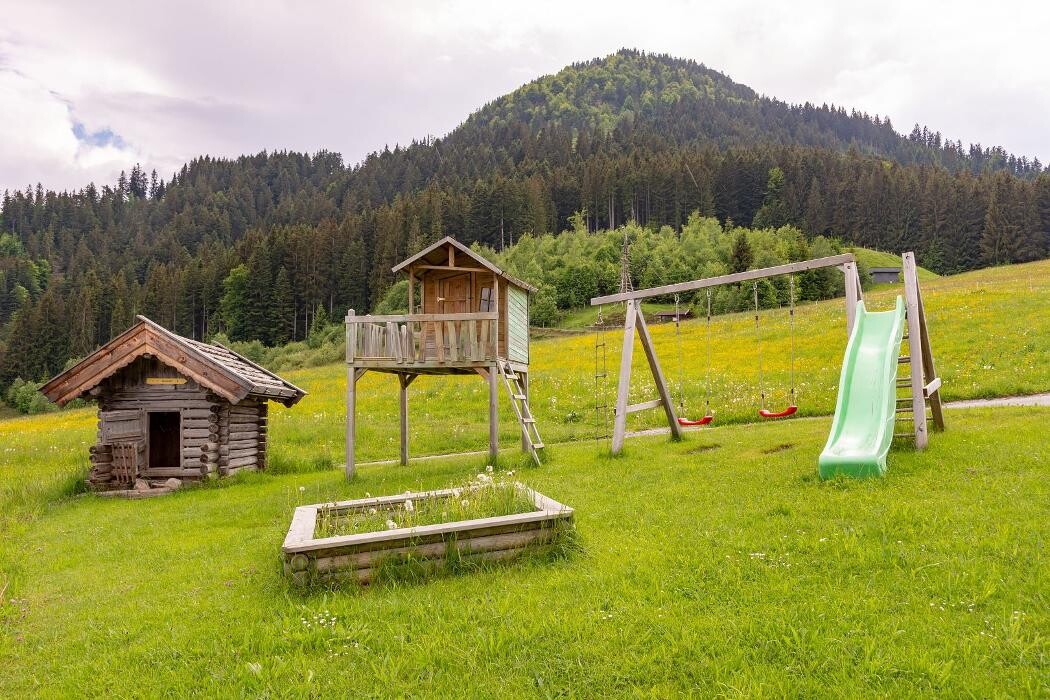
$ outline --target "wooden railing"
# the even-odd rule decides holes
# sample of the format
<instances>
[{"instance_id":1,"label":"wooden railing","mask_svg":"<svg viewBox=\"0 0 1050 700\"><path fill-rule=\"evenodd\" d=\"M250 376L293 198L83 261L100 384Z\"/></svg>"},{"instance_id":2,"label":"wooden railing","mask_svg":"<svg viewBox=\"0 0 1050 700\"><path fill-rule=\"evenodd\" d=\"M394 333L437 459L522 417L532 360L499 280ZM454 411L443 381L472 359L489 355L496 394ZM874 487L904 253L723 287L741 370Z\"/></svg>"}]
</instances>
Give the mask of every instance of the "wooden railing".
<instances>
[{"instance_id":1,"label":"wooden railing","mask_svg":"<svg viewBox=\"0 0 1050 700\"><path fill-rule=\"evenodd\" d=\"M351 309L346 318L347 363L430 364L440 365L491 362L497 358L498 338L497 313L471 313L356 316Z\"/></svg>"}]
</instances>

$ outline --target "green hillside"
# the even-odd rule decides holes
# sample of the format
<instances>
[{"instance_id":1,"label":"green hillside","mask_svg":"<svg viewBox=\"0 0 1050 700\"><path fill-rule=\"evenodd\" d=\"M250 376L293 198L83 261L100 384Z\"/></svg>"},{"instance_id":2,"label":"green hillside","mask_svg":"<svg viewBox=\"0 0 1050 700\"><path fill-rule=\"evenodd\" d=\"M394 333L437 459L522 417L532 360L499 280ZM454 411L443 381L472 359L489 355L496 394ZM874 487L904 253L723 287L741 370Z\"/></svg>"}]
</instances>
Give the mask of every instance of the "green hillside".
<instances>
[{"instance_id":1,"label":"green hillside","mask_svg":"<svg viewBox=\"0 0 1050 700\"><path fill-rule=\"evenodd\" d=\"M566 231L614 231L630 220L653 234L682 233L695 212L730 230L796 228L812 246L822 239L877 249L914 250L921 264L942 274L1050 257L1050 174L1037 162L996 147L966 146L926 127L904 134L887 119L839 106L788 103L763 95L696 61L624 49L535 79L481 107L449 134L378 150L354 165L329 150L308 154L278 150L225 159L201 154L167 179L131 163L115 183L96 183L74 192L54 192L44 183L0 194L0 392L17 378L41 382L126 329L139 312L190 338L205 339L217 335L274 346L305 339L317 322L350 309L373 309L395 281L392 266L443 235L501 250L513 242Z\"/></svg>"},{"instance_id":2,"label":"green hillside","mask_svg":"<svg viewBox=\"0 0 1050 700\"><path fill-rule=\"evenodd\" d=\"M749 314L725 316L714 328L716 424L672 444L663 434L630 439L624 457L611 458L593 438L593 338L582 334L533 342L533 405L549 447L542 468L518 454L516 428L505 410L501 417L502 458L496 469L576 508L579 549L562 558L468 571L426 582L381 584L371 589L293 589L282 576L277 553L295 505L461 484L486 466L482 456L360 466L358 479L346 483L341 471L344 370L337 364L288 373L311 393L297 407L272 411L270 469L153 499L127 502L78 493L97 419L89 408L0 421L0 659L0 697L80 696L86 687L111 696L226 695L234 687L258 696L384 696L717 695L729 688L746 695L996 695L1039 696L1046 687L1047 617L1043 583L1050 574L1040 543L1050 537L1050 447L1042 437L1050 409L948 410L948 428L921 454L899 443L890 454L890 474L881 481L820 483L815 462L826 437L845 335L841 300L802 306L798 316L799 396L803 417L781 422L733 424L754 419L754 329ZM947 399L1047 391L1050 383L1050 261L934 279L923 285L934 348ZM423 377L411 389L412 448L417 454L484 448L485 385L476 378ZM359 382L359 458L396 457L396 382L370 373ZM705 323L682 324L687 411L699 413L704 390ZM787 341L783 311L765 314L767 370L783 398ZM670 325L652 329L665 368L676 379L676 338ZM887 307L898 290L882 286L865 299L874 308ZM652 395L636 365L634 401ZM633 415L631 428L658 426L659 415ZM616 366L618 337L610 332L610 366Z\"/></svg>"}]
</instances>

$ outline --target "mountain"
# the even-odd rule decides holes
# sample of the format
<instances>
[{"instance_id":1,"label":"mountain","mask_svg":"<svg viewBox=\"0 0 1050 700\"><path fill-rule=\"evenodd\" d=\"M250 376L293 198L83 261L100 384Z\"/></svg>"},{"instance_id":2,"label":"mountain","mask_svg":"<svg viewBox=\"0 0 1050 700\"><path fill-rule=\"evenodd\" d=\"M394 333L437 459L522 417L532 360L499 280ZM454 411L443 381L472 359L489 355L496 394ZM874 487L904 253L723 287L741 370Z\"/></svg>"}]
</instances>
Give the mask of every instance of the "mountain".
<instances>
[{"instance_id":1,"label":"mountain","mask_svg":"<svg viewBox=\"0 0 1050 700\"><path fill-rule=\"evenodd\" d=\"M633 220L645 228L681 230L692 212L730 224L772 229L790 223L809 235L882 250L915 249L922 264L940 273L1034 259L1050 253L1050 176L1039 163L995 148L965 147L919 126L905 137L888 120L831 106L791 105L763 96L694 61L627 50L542 77L480 108L448 135L374 153L350 168L337 153L264 153L232 159L197 158L165 181L135 166L115 184L59 193L37 187L4 194L0 209L0 342L0 387L16 376L38 379L59 370L70 357L82 356L129 324L135 313L144 313L185 335L202 338L222 329L233 338L275 344L305 337L320 309L330 316L348 308L370 309L393 280L390 267L410 252L446 233L501 249L528 233L555 232L574 227L597 232Z\"/></svg>"}]
</instances>

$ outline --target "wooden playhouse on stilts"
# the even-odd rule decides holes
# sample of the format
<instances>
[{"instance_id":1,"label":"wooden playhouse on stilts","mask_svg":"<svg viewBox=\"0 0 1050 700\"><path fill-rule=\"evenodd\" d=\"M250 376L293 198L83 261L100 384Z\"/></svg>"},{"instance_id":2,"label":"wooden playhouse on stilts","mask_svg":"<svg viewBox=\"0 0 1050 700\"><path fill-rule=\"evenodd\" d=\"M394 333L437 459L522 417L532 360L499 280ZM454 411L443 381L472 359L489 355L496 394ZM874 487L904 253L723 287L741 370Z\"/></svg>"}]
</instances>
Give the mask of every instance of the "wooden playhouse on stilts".
<instances>
[{"instance_id":1,"label":"wooden playhouse on stilts","mask_svg":"<svg viewBox=\"0 0 1050 700\"><path fill-rule=\"evenodd\" d=\"M536 287L514 277L451 237L445 237L392 268L408 277L408 314L358 317L352 309L346 316L347 363L346 476L352 479L355 469L356 409L356 381L369 370L397 375L400 388L400 452L402 465L408 462L408 386L420 375L480 375L489 385L489 453L494 460L498 453L498 383L502 378L521 428L522 446L538 464L543 446L529 403L529 300Z\"/></svg>"},{"instance_id":2,"label":"wooden playhouse on stilts","mask_svg":"<svg viewBox=\"0 0 1050 700\"><path fill-rule=\"evenodd\" d=\"M93 490L142 492L175 488L181 481L228 475L243 469L263 469L266 465L269 400L293 406L306 392L223 346L208 344L179 336L140 315L137 324L43 386L41 390L49 400L62 405L79 397L98 401L98 430L96 444L90 449L92 467L87 481Z\"/></svg>"}]
</instances>

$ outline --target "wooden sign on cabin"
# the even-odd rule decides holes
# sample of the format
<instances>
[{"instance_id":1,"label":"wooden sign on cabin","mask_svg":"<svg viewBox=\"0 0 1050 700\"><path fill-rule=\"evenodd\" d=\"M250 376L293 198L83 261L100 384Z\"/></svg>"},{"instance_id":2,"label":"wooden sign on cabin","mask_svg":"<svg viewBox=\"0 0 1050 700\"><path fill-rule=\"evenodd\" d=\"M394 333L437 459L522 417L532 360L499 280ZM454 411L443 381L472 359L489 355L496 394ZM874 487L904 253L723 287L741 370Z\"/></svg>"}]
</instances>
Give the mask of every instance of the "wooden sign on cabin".
<instances>
[{"instance_id":1,"label":"wooden sign on cabin","mask_svg":"<svg viewBox=\"0 0 1050 700\"><path fill-rule=\"evenodd\" d=\"M90 448L92 468L87 483L95 490L129 489L138 479L154 486L171 478L194 480L231 474L241 469L266 468L269 400L293 406L306 392L229 349L178 336L140 315L137 324L40 388L48 399L61 405L81 396L98 402L98 432L96 444Z\"/></svg>"}]
</instances>

